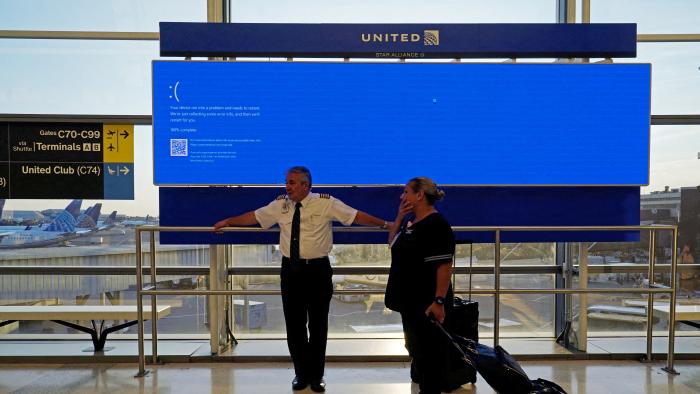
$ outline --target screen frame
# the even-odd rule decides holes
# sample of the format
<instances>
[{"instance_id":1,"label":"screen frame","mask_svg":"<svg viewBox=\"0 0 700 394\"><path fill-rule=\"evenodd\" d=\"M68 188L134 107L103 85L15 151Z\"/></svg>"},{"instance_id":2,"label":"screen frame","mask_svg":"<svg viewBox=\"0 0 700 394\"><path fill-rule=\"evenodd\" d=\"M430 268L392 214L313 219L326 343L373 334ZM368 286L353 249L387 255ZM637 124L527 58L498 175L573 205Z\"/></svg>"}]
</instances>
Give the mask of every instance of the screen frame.
<instances>
[{"instance_id":1,"label":"screen frame","mask_svg":"<svg viewBox=\"0 0 700 394\"><path fill-rule=\"evenodd\" d=\"M651 94L653 69L653 65L648 62L635 63L631 62L611 63L583 63L569 62L563 63L541 62L463 62L459 59L447 62L434 59L427 61L414 62L395 59L382 59L378 61L370 59L364 59L356 61L342 60L320 61L316 59L293 60L285 59L264 61L259 59L235 59L230 61L197 59L185 60L163 59L152 59L151 64L151 99L152 121L152 155L153 159L152 176L154 186L173 187L202 187L221 186L244 187L283 187L285 182L267 184L229 183L224 184L214 183L156 183L156 152L155 137L156 119L153 115L155 111L154 78L154 63L259 63L263 64L292 62L298 63L335 64L390 64L400 66L404 64L433 64L461 66L478 64L518 66L525 65L550 65L554 64L564 66L586 66L590 67L601 66L649 65L649 110L647 126L647 162L646 183L642 184L451 184L439 184L443 186L478 187L620 187L635 186L644 187L649 186L651 175L651 111L652 99ZM396 184L392 183L378 184L351 184L313 183L318 187L385 187L404 186L405 183ZM287 169L281 169L280 173L282 181Z\"/></svg>"}]
</instances>

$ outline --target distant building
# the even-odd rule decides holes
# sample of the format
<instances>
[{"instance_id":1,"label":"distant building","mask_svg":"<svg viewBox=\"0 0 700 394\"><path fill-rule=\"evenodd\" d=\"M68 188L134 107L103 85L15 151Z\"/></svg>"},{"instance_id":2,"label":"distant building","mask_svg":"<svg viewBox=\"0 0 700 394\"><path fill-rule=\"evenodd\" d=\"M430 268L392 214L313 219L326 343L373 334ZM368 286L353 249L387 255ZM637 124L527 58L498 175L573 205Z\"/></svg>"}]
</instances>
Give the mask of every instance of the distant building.
<instances>
[{"instance_id":1,"label":"distant building","mask_svg":"<svg viewBox=\"0 0 700 394\"><path fill-rule=\"evenodd\" d=\"M7 221L18 222L41 222L45 220L45 216L41 213L37 211L19 210L6 210L2 212L2 219Z\"/></svg>"},{"instance_id":2,"label":"distant building","mask_svg":"<svg viewBox=\"0 0 700 394\"><path fill-rule=\"evenodd\" d=\"M676 223L680 220L681 210L681 190L677 188L671 189L667 186L664 191L654 191L649 194L645 194L641 195L640 203L641 219L644 222L659 223L665 223L667 224Z\"/></svg>"},{"instance_id":3,"label":"distant building","mask_svg":"<svg viewBox=\"0 0 700 394\"><path fill-rule=\"evenodd\" d=\"M63 211L63 209L45 209L47 210L42 210L41 212L45 217L49 218L53 218Z\"/></svg>"},{"instance_id":4,"label":"distant building","mask_svg":"<svg viewBox=\"0 0 700 394\"><path fill-rule=\"evenodd\" d=\"M700 187L683 187L681 193L681 210L678 239L680 248L687 244L691 249L691 253L694 255L697 263L700 256Z\"/></svg>"}]
</instances>

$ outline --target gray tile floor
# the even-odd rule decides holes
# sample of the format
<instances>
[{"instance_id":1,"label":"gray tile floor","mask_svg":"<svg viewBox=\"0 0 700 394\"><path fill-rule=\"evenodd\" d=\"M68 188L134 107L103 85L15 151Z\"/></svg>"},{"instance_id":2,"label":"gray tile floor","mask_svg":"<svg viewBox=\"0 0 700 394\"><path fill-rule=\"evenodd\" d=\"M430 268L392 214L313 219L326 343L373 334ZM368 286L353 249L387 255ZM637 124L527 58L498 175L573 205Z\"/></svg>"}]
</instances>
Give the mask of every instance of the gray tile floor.
<instances>
[{"instance_id":1,"label":"gray tile floor","mask_svg":"<svg viewBox=\"0 0 700 394\"><path fill-rule=\"evenodd\" d=\"M0 393L66 393L246 393L292 393L290 382L294 374L289 363L172 363L158 366L149 366L150 374L143 378L134 378L137 367L127 364L65 365L22 365L0 364ZM680 375L674 376L661 371L662 363L643 364L635 361L611 361L569 360L551 361L528 361L521 363L531 379L539 377L555 381L571 394L585 393L646 394L668 393L681 394L700 392L700 361L680 361L676 368ZM365 393L370 394L414 394L418 391L416 385L409 382L409 372L408 363L328 363L326 375L329 394ZM479 379L476 385L467 385L454 393L472 393L489 394L494 392L483 379ZM309 394L311 390L307 389L298 393Z\"/></svg>"},{"instance_id":2,"label":"gray tile floor","mask_svg":"<svg viewBox=\"0 0 700 394\"><path fill-rule=\"evenodd\" d=\"M0 345L0 364L14 361L31 362L40 362L68 360L80 362L134 362L138 353L136 340L111 340L106 344L113 349L98 355L85 350L91 348L90 340L1 340ZM502 339L499 344L521 360L544 359L611 359L635 359L646 353L646 339L641 337L619 338L593 338L588 341L588 353L571 351L559 345L552 339L545 338L515 339ZM211 356L208 340L163 340L158 341L158 354L167 362L214 361L233 361L262 362L289 361L289 356L285 340L279 339L241 340L238 345L222 352L217 356ZM401 362L407 360L407 354L402 339L332 339L328 341L327 356L329 361L394 361ZM700 359L700 337L676 337L675 354L680 358ZM668 348L668 340L662 337L656 337L652 340L655 359L665 358ZM146 340L144 350L147 355L151 355L151 342ZM492 345L492 339L483 339L483 344Z\"/></svg>"},{"instance_id":3,"label":"gray tile floor","mask_svg":"<svg viewBox=\"0 0 700 394\"><path fill-rule=\"evenodd\" d=\"M208 340L177 341L173 340L159 340L159 353L165 365L146 365L151 372L146 378L133 378L138 370L136 341L130 340L114 340L107 343L115 349L97 355L83 350L89 347L90 341L61 340L47 341L0 341L0 393L126 393L137 392L160 393L292 393L290 384L293 374L284 340L248 340L216 357L210 356ZM693 337L678 337L676 341L676 370L681 374L675 377L662 371L667 344L666 338L653 338L654 352L660 360L649 364L625 359L645 352L645 338L596 338L589 340L589 354L575 354L563 348L550 339L502 339L501 344L519 359L532 379L540 377L558 382L570 393L700 393L700 361L689 361L682 358L700 359L700 341ZM417 387L409 383L407 358L401 340L336 340L329 340L327 378L329 386L328 393L417 393ZM466 386L456 393L494 393L481 379L476 386ZM150 354L150 342L146 342L146 354ZM570 357L591 358L574 360Z\"/></svg>"}]
</instances>

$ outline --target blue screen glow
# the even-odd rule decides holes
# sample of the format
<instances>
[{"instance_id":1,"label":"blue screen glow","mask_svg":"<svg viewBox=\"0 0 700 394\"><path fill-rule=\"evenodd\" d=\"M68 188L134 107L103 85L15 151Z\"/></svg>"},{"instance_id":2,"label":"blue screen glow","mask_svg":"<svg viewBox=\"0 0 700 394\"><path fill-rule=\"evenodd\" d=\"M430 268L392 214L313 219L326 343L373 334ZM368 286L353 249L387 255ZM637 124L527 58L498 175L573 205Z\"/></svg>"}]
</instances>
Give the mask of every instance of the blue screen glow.
<instances>
[{"instance_id":1,"label":"blue screen glow","mask_svg":"<svg viewBox=\"0 0 700 394\"><path fill-rule=\"evenodd\" d=\"M154 184L160 185L283 185L285 170L295 164L310 167L315 185L401 185L414 176L429 176L442 185L647 185L649 177L650 71L649 64L524 64L239 62L153 61Z\"/></svg>"}]
</instances>

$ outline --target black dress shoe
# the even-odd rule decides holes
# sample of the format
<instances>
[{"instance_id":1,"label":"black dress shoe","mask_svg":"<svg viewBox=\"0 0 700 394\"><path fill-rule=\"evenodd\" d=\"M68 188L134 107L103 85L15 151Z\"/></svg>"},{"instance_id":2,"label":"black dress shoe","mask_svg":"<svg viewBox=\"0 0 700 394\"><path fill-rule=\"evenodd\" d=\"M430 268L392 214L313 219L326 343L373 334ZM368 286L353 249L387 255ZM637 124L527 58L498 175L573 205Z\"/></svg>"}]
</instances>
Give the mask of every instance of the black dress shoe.
<instances>
[{"instance_id":1,"label":"black dress shoe","mask_svg":"<svg viewBox=\"0 0 700 394\"><path fill-rule=\"evenodd\" d=\"M306 380L296 375L292 382L292 389L295 390L302 390L307 387L308 384Z\"/></svg>"},{"instance_id":2,"label":"black dress shoe","mask_svg":"<svg viewBox=\"0 0 700 394\"><path fill-rule=\"evenodd\" d=\"M317 380L313 380L310 382L310 386L311 390L318 393L325 392L326 383L325 382L323 378Z\"/></svg>"}]
</instances>

